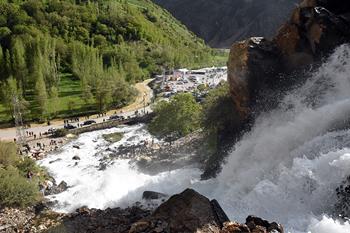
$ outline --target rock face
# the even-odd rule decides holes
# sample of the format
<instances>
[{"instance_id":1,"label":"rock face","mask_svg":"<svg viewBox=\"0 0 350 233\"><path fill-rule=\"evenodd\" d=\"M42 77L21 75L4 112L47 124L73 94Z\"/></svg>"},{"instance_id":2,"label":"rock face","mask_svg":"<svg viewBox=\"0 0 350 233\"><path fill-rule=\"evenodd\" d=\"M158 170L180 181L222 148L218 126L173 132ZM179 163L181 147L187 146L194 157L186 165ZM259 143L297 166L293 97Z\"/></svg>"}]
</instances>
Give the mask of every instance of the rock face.
<instances>
[{"instance_id":1,"label":"rock face","mask_svg":"<svg viewBox=\"0 0 350 233\"><path fill-rule=\"evenodd\" d=\"M336 189L337 201L335 205L335 216L339 216L345 219L349 219L350 217L350 176Z\"/></svg>"},{"instance_id":2,"label":"rock face","mask_svg":"<svg viewBox=\"0 0 350 233\"><path fill-rule=\"evenodd\" d=\"M350 4L348 1L332 0L304 0L300 4L293 12L290 20L281 27L278 33L271 41L263 38L252 38L245 41L236 43L232 46L228 63L228 78L230 86L230 91L237 109L240 113L242 119L249 117L251 111L250 107L255 104L259 92L266 87L271 89L278 87L279 83L289 81L282 78L288 74L296 70L304 68L314 62L320 60L323 56L328 54L336 47L344 43L350 42Z\"/></svg>"},{"instance_id":3,"label":"rock face","mask_svg":"<svg viewBox=\"0 0 350 233\"><path fill-rule=\"evenodd\" d=\"M168 10L178 19L197 35L202 38L210 45L214 47L225 48L229 48L233 42L257 35L271 38L276 32L282 23L288 19L290 11L294 8L295 4L299 3L299 0L220 0L152 0Z\"/></svg>"},{"instance_id":4,"label":"rock face","mask_svg":"<svg viewBox=\"0 0 350 233\"><path fill-rule=\"evenodd\" d=\"M44 192L44 193L46 196L49 195L53 195L61 193L67 190L68 189L68 185L65 181L61 181L58 185L54 185L51 187L47 187Z\"/></svg>"},{"instance_id":5,"label":"rock face","mask_svg":"<svg viewBox=\"0 0 350 233\"><path fill-rule=\"evenodd\" d=\"M159 206L151 216L135 224L129 233L144 232L197 232L199 228L201 232L219 232L220 228L223 223L219 221L215 212L212 207L210 200L191 189L188 189L180 194L172 196L168 201ZM140 225L145 226L140 230L138 229Z\"/></svg>"},{"instance_id":6,"label":"rock face","mask_svg":"<svg viewBox=\"0 0 350 233\"><path fill-rule=\"evenodd\" d=\"M210 200L191 189L188 189L180 194L172 196L169 200L158 207L152 215L141 220L133 224L128 233L137 233L166 232L170 233L174 232L203 233L271 233L283 233L283 227L276 223L270 223L267 221L254 216L249 216L247 219L246 224L241 224L234 222L230 222L228 218L216 200Z\"/></svg>"}]
</instances>

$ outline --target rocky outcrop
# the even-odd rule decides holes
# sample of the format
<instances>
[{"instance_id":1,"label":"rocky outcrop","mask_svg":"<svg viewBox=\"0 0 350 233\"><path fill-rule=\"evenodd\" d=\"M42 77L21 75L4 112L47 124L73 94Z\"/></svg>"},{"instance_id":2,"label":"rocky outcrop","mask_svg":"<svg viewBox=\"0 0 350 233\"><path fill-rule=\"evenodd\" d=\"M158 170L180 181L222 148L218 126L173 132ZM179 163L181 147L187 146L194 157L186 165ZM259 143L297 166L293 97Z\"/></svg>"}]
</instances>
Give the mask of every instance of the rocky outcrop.
<instances>
[{"instance_id":1,"label":"rocky outcrop","mask_svg":"<svg viewBox=\"0 0 350 233\"><path fill-rule=\"evenodd\" d=\"M335 216L339 216L345 219L349 219L350 217L350 175L346 180L342 182L342 183L336 190L337 201L335 205Z\"/></svg>"},{"instance_id":2,"label":"rocky outcrop","mask_svg":"<svg viewBox=\"0 0 350 233\"><path fill-rule=\"evenodd\" d=\"M69 188L67 183L64 181L62 181L57 185L54 183L52 187L46 187L44 191L45 196L58 194L63 192L67 190Z\"/></svg>"},{"instance_id":3,"label":"rocky outcrop","mask_svg":"<svg viewBox=\"0 0 350 233\"><path fill-rule=\"evenodd\" d=\"M180 194L172 196L169 200L157 208L153 214L133 224L128 233L139 233L143 232L147 233L156 232L167 232L210 233L268 233L272 232L279 233L283 233L283 227L276 223L270 223L267 221L254 216L249 216L246 221L246 224L241 224L234 222L230 222L228 218L216 200L210 200L191 189L188 189Z\"/></svg>"},{"instance_id":4,"label":"rocky outcrop","mask_svg":"<svg viewBox=\"0 0 350 233\"><path fill-rule=\"evenodd\" d=\"M232 46L228 63L228 78L230 86L230 91L237 109L240 113L242 120L248 118L251 112L251 106L256 103L259 92L267 88L273 89L291 81L285 76L296 70L299 70L319 60L325 55L329 54L334 48L344 43L350 42L350 3L347 1L333 0L304 0L300 4L292 13L290 20L281 27L278 33L271 41L263 38L251 38L245 41L236 43Z\"/></svg>"},{"instance_id":5,"label":"rocky outcrop","mask_svg":"<svg viewBox=\"0 0 350 233\"><path fill-rule=\"evenodd\" d=\"M74 213L66 214L60 214L47 210L36 213L34 209L19 210L17 209L8 209L0 210L0 232L6 232L10 233L21 232L51 232L84 233L88 232L101 233L174 233L180 232L188 233L283 233L283 227L276 223L272 223L254 216L249 216L244 224L230 221L216 200L210 200L192 189L188 189L183 192L173 196L153 211L144 209L140 204L125 209L117 208L103 210L91 209L84 207L77 209ZM163 194L148 191L146 196L152 198Z\"/></svg>"}]
</instances>

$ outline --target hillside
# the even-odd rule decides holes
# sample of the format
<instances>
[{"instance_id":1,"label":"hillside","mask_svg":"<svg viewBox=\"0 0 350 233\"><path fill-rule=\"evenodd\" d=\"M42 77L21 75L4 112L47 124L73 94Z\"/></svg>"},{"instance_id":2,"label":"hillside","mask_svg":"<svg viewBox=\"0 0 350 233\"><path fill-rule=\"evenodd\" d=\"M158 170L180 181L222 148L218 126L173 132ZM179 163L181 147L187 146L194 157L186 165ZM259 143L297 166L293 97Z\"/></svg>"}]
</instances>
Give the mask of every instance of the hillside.
<instances>
[{"instance_id":1,"label":"hillside","mask_svg":"<svg viewBox=\"0 0 350 233\"><path fill-rule=\"evenodd\" d=\"M0 122L11 121L14 95L19 100L25 120L44 120L56 117L64 117L89 113L105 111L110 108L125 105L133 99L134 93L131 84L145 79L158 72L162 69L185 66L194 66L211 65L217 61L218 54L205 45L203 41L190 32L166 11L148 0L134 0L126 1L116 0L74 1L70 0L52 1L37 0L21 1L5 1L0 1L0 81L1 89Z\"/></svg>"},{"instance_id":2,"label":"hillside","mask_svg":"<svg viewBox=\"0 0 350 233\"><path fill-rule=\"evenodd\" d=\"M226 48L231 46L234 41L241 40L253 36L260 36L269 37L273 36L281 24L287 19L289 14L295 5L300 0L267 0L263 1L259 0L153 0L158 4L169 10L172 14L200 37L204 39L207 43L214 47Z\"/></svg>"}]
</instances>

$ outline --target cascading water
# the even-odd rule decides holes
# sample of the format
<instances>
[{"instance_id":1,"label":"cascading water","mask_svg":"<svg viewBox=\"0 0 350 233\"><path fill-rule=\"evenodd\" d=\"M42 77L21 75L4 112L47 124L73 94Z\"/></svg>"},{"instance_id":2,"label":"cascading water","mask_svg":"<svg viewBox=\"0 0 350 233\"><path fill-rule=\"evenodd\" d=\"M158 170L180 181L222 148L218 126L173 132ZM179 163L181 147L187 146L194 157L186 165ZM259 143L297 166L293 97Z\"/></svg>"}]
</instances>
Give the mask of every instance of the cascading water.
<instances>
[{"instance_id":1,"label":"cascading water","mask_svg":"<svg viewBox=\"0 0 350 233\"><path fill-rule=\"evenodd\" d=\"M230 216L240 220L250 214L254 214L284 223L293 232L304 232L310 225L312 219L327 214L331 214L336 200L335 190L350 173L350 130L345 127L350 118L350 48L347 44L339 47L323 66L302 86L286 95L279 108L261 115L250 132L246 134L233 150L217 180L217 191L212 195L219 199ZM309 230L316 233L322 232L322 228L329 230L323 232L350 232L350 225L345 226L324 223L333 221L325 217L322 223ZM338 231L327 229L327 225L338 228Z\"/></svg>"},{"instance_id":2,"label":"cascading water","mask_svg":"<svg viewBox=\"0 0 350 233\"><path fill-rule=\"evenodd\" d=\"M203 182L198 180L201 171L191 168L186 168L151 176L139 173L133 170L128 160L117 160L102 171L97 168L107 146L101 137L102 132L126 131L123 141L117 143L138 143L142 138L151 136L140 126L122 128L85 134L75 142L66 145L63 152L50 156L40 163L48 167L58 181L65 180L72 187L65 192L51 198L58 201L57 210L70 211L77 207L84 205L97 208L120 206L138 201L143 190L152 190L171 194L179 192L184 188L191 187L206 195L219 201L231 219L243 221L246 216L252 214L282 223L289 232L336 233L350 232L350 224L337 222L331 218L336 200L335 190L350 173L350 130L346 127L350 121L350 46L344 45L339 47L329 59L302 85L285 96L278 108L260 115L252 128L232 150L220 175L215 179ZM76 167L71 160L73 143L82 143L81 150L73 151L82 158ZM62 158L62 160L52 163L52 159Z\"/></svg>"}]
</instances>

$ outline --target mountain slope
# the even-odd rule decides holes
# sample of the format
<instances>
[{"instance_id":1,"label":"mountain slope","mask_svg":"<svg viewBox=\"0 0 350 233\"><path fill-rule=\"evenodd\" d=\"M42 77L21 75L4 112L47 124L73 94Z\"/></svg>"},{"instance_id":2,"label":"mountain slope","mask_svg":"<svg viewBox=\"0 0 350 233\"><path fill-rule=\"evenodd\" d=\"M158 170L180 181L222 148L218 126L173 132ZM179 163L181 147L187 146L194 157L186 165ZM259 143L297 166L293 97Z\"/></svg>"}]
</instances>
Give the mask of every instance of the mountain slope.
<instances>
[{"instance_id":1,"label":"mountain slope","mask_svg":"<svg viewBox=\"0 0 350 233\"><path fill-rule=\"evenodd\" d=\"M202 38L213 47L229 47L235 41L256 35L268 37L274 35L279 26L288 18L288 15L299 0L212 0L153 0L158 4L169 10L172 14L182 22L192 31Z\"/></svg>"},{"instance_id":2,"label":"mountain slope","mask_svg":"<svg viewBox=\"0 0 350 233\"><path fill-rule=\"evenodd\" d=\"M22 106L26 111L25 118L29 120L34 119L42 120L58 116L64 117L74 114L82 114L88 112L104 111L109 108L126 104L131 98L130 84L143 80L156 73L161 72L162 68L171 68L185 66L192 66L213 65L215 52L166 11L149 0L132 0L128 1L114 0L94 0L86 1L58 0L48 1L44 0L10 1L5 0L0 2L0 86L3 87L1 92L0 121L11 120L13 96L21 100ZM50 110L50 101L57 103L55 108Z\"/></svg>"}]
</instances>

